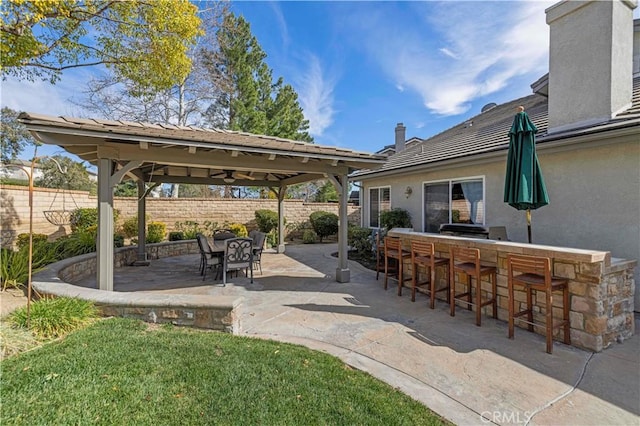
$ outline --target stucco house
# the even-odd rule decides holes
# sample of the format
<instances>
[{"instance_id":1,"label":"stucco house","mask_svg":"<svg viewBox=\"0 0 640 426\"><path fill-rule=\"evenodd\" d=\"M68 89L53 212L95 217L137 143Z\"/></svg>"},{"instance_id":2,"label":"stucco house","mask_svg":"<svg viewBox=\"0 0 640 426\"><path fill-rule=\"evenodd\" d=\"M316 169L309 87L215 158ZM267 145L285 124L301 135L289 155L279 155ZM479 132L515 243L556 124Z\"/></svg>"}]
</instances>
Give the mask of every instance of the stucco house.
<instances>
[{"instance_id":1,"label":"stucco house","mask_svg":"<svg viewBox=\"0 0 640 426\"><path fill-rule=\"evenodd\" d=\"M363 226L378 227L380 211L391 208L402 208L410 211L414 231L438 232L440 225L457 222L505 227L511 241L527 242L526 213L513 209L503 201L508 134L517 106L522 105L538 128L537 151L550 199L549 205L532 212L533 243L569 247L610 251L613 257L640 259L640 20L633 21L633 9L638 5L635 0L579 2L563 1L546 10L546 19L550 29L549 73L531 85L534 94L500 105L487 105L481 113L435 136L407 145L403 124L397 126L394 151L380 170L360 170L349 178L361 184ZM635 311L640 310L640 292L635 292ZM640 282L640 268L635 269L635 283Z\"/></svg>"}]
</instances>

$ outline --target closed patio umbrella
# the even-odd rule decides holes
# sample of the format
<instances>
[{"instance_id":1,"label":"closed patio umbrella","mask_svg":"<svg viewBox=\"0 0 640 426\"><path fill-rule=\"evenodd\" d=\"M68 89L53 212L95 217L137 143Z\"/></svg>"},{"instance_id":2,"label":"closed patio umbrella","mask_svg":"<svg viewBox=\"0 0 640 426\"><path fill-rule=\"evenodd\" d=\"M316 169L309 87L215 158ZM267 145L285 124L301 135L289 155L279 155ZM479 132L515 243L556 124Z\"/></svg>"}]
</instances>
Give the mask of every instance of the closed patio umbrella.
<instances>
[{"instance_id":1,"label":"closed patio umbrella","mask_svg":"<svg viewBox=\"0 0 640 426\"><path fill-rule=\"evenodd\" d=\"M531 243L531 210L547 205L549 200L543 177L536 153L535 142L535 136L537 129L530 119L522 106L519 106L509 134L509 147L507 159L504 195L504 201L518 210L527 210L527 222L528 242Z\"/></svg>"}]
</instances>

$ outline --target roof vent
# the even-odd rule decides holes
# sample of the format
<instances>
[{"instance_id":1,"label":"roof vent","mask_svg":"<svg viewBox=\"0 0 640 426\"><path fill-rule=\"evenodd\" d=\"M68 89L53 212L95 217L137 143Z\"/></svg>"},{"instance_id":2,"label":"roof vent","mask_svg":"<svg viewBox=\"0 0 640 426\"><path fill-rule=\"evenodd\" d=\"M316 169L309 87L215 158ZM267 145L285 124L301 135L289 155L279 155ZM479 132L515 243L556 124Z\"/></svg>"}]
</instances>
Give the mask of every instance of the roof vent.
<instances>
[{"instance_id":1,"label":"roof vent","mask_svg":"<svg viewBox=\"0 0 640 426\"><path fill-rule=\"evenodd\" d=\"M498 105L495 103L491 102L482 107L481 112L482 113L486 112L496 107Z\"/></svg>"}]
</instances>

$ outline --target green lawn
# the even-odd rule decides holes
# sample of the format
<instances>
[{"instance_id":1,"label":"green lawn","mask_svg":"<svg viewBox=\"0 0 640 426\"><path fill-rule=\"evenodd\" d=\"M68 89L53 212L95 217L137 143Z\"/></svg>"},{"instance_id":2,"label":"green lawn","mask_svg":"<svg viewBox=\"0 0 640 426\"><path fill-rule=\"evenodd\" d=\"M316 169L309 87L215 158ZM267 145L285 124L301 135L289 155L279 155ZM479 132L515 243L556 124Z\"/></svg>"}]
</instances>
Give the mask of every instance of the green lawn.
<instances>
[{"instance_id":1,"label":"green lawn","mask_svg":"<svg viewBox=\"0 0 640 426\"><path fill-rule=\"evenodd\" d=\"M352 369L334 357L299 346L210 332L174 327L148 328L148 324L126 319L108 319L70 334L64 339L47 344L40 348L2 361L1 411L0 424L41 424L170 425L174 424L305 425L325 424L334 425L440 425L444 422L424 406L365 373Z\"/></svg>"}]
</instances>

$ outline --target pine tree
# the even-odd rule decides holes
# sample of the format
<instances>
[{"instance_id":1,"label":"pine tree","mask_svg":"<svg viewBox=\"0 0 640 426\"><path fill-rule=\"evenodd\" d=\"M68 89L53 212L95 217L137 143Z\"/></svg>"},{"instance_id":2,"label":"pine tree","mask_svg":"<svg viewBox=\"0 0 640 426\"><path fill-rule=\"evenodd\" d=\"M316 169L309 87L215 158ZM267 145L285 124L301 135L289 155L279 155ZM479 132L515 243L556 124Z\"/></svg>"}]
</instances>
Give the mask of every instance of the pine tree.
<instances>
[{"instance_id":1,"label":"pine tree","mask_svg":"<svg viewBox=\"0 0 640 426\"><path fill-rule=\"evenodd\" d=\"M220 49L220 55L215 63L210 63L210 71L220 76L216 80L226 82L227 89L209 109L209 120L213 126L235 130L310 142L314 139L308 133L309 123L304 117L303 111L299 104L297 94L291 85L284 84L282 77L273 83L272 71L265 62L267 56L251 32L250 25L244 18L229 14L218 32L218 42Z\"/></svg>"}]
</instances>

